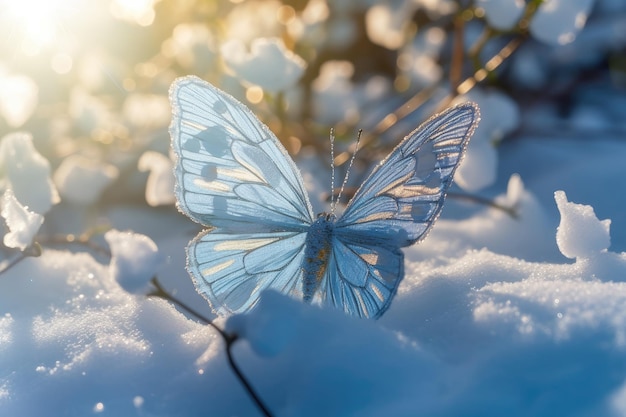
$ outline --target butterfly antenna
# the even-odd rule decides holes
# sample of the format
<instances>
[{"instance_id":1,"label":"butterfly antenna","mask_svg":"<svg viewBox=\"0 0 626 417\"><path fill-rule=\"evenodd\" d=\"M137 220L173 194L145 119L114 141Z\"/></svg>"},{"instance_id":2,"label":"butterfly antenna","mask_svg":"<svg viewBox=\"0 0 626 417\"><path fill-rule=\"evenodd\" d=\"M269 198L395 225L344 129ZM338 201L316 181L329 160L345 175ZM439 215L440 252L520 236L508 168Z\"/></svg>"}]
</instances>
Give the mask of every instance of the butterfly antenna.
<instances>
[{"instance_id":1,"label":"butterfly antenna","mask_svg":"<svg viewBox=\"0 0 626 417\"><path fill-rule=\"evenodd\" d=\"M334 194L335 178L334 150L334 145L335 139L334 132L334 128L331 128L330 133L330 154L331 176L330 201L331 211L333 214L334 212L336 202L333 199Z\"/></svg>"},{"instance_id":2,"label":"butterfly antenna","mask_svg":"<svg viewBox=\"0 0 626 417\"><path fill-rule=\"evenodd\" d=\"M354 151L351 157L346 173L339 192L334 204L333 209L333 213L335 207L337 203L340 199L346 185L348 181L350 172L354 162L357 153L359 148L362 133L362 129L359 129Z\"/></svg>"}]
</instances>

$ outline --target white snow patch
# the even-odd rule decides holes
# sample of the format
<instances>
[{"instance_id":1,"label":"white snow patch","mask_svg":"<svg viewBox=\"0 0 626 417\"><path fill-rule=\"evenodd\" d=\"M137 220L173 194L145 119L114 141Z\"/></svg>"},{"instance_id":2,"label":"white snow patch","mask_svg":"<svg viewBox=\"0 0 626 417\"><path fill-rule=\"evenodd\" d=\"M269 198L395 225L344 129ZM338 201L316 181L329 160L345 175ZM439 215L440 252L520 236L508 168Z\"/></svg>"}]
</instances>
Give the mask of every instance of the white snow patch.
<instances>
[{"instance_id":1,"label":"white snow patch","mask_svg":"<svg viewBox=\"0 0 626 417\"><path fill-rule=\"evenodd\" d=\"M11 342L2 345L0 384L0 415L40 415L63 414L76 416L88 414L95 403L100 402L111 412L118 415L135 415L136 409L133 400L138 394L144 398L143 408L157 415L176 415L183 400L191 410L204 414L215 406L207 406L202 393L214 389L210 380L218 375L228 375L228 369L214 364L225 364L223 353L215 362L203 364L207 376L199 375L196 360L215 340L214 332L185 318L165 301L134 296L126 292L111 279L108 266L99 264L90 255L48 250L40 257L24 259L0 278L0 314L12 317L0 321L1 330L11 328ZM183 338L183 334L198 341L191 345ZM228 402L230 395L226 393L223 399Z\"/></svg>"},{"instance_id":2,"label":"white snow patch","mask_svg":"<svg viewBox=\"0 0 626 417\"><path fill-rule=\"evenodd\" d=\"M561 221L557 230L557 243L559 248L564 255L569 258L589 258L600 252L606 252L610 244L610 235L609 233L611 221L610 219L599 221L594 212L593 207L585 205L568 202L565 192L561 191L556 191L554 195L558 208L561 214Z\"/></svg>"},{"instance_id":3,"label":"white snow patch","mask_svg":"<svg viewBox=\"0 0 626 417\"><path fill-rule=\"evenodd\" d=\"M478 0L476 5L484 9L486 18L490 26L500 30L505 30L512 29L520 20L526 7L526 2L523 0Z\"/></svg>"},{"instance_id":4,"label":"white snow patch","mask_svg":"<svg viewBox=\"0 0 626 417\"><path fill-rule=\"evenodd\" d=\"M64 200L75 204L84 205L88 205L96 202L103 190L117 178L119 174L118 169L113 165L100 162L78 154L69 156L63 160L61 164L54 173L54 181L59 189L59 191Z\"/></svg>"},{"instance_id":5,"label":"white snow patch","mask_svg":"<svg viewBox=\"0 0 626 417\"><path fill-rule=\"evenodd\" d=\"M44 218L41 214L30 211L27 207L23 206L15 197L11 189L7 189L4 193L2 201L2 207L0 214L4 218L9 231L4 235L3 242L7 247L23 250L32 244L34 237L43 223Z\"/></svg>"},{"instance_id":6,"label":"white snow patch","mask_svg":"<svg viewBox=\"0 0 626 417\"><path fill-rule=\"evenodd\" d=\"M238 322L236 327L226 327L232 330L245 328L240 346L235 345L234 351L241 361L258 370L255 379L268 374L261 391L264 400L276 415L348 415L373 416L382 415L407 416L431 412L438 401L443 401L446 393L442 364L410 339L382 327L374 321L351 318L336 310L324 310L303 304L278 293L269 291L264 292L258 305L251 313L229 320ZM262 331L249 332L257 327L268 331L267 337L260 337ZM297 369L296 373L290 372L276 372L277 369ZM272 336L278 336L276 345L272 343Z\"/></svg>"},{"instance_id":7,"label":"white snow patch","mask_svg":"<svg viewBox=\"0 0 626 417\"><path fill-rule=\"evenodd\" d=\"M409 32L409 27L411 23L411 17L418 6L415 2L403 2L399 4L383 3L373 5L367 11L365 17L365 25L368 38L374 43L383 46L388 49L395 50L401 47L405 42Z\"/></svg>"},{"instance_id":8,"label":"white snow patch","mask_svg":"<svg viewBox=\"0 0 626 417\"><path fill-rule=\"evenodd\" d=\"M170 205L175 203L176 199L174 192L175 182L173 163L171 159L160 153L153 151L146 151L140 158L138 162L138 169L143 172L149 171L149 175L146 184L145 197L148 204L153 207L161 205Z\"/></svg>"},{"instance_id":9,"label":"white snow patch","mask_svg":"<svg viewBox=\"0 0 626 417\"><path fill-rule=\"evenodd\" d=\"M126 120L134 127L146 129L155 129L168 126L170 121L171 111L168 98L162 95L150 94L132 94L127 97L123 104L122 111Z\"/></svg>"},{"instance_id":10,"label":"white snow patch","mask_svg":"<svg viewBox=\"0 0 626 417\"><path fill-rule=\"evenodd\" d=\"M497 177L498 156L496 146L507 134L517 128L520 122L520 114L516 103L508 96L496 90L488 91L475 89L467 95L459 98L459 102L470 100L476 102L481 110L481 119L469 144L463 161L457 170L454 179L457 185L470 192L474 192L493 184Z\"/></svg>"},{"instance_id":11,"label":"white snow patch","mask_svg":"<svg viewBox=\"0 0 626 417\"><path fill-rule=\"evenodd\" d=\"M49 162L34 148L32 135L22 132L17 132L4 136L0 141L0 167L5 177L7 187L11 188L18 201L23 205L29 207L32 211L43 214L47 212L53 205L59 203L59 195L50 177L51 170Z\"/></svg>"},{"instance_id":12,"label":"white snow patch","mask_svg":"<svg viewBox=\"0 0 626 417\"><path fill-rule=\"evenodd\" d=\"M595 0L550 0L542 3L533 17L529 28L532 35L539 40L546 43L554 45L562 45L570 43L574 41L578 33L584 27Z\"/></svg>"},{"instance_id":13,"label":"white snow patch","mask_svg":"<svg viewBox=\"0 0 626 417\"><path fill-rule=\"evenodd\" d=\"M241 79L248 83L259 86L264 90L271 92L283 91L295 85L303 74L306 64L304 60L286 48L282 40L278 38L258 38L251 43L250 52L247 52L245 45L241 40L233 39L223 44L221 50L223 56L226 63L235 73Z\"/></svg>"},{"instance_id":14,"label":"white snow patch","mask_svg":"<svg viewBox=\"0 0 626 417\"><path fill-rule=\"evenodd\" d=\"M125 290L131 293L141 293L145 294L149 286L149 282L155 275L161 261L157 245L148 237L139 233L124 232L113 229L108 231L104 236L111 249L112 256L110 266L110 271L112 278L116 280Z\"/></svg>"},{"instance_id":15,"label":"white snow patch","mask_svg":"<svg viewBox=\"0 0 626 417\"><path fill-rule=\"evenodd\" d=\"M313 104L316 120L320 123L331 125L335 124L341 121L345 121L349 122L358 119L359 107L354 92L354 87L350 79L354 72L354 68L353 64L347 61L328 61L323 63L320 69L320 75L312 82L313 98Z\"/></svg>"}]
</instances>

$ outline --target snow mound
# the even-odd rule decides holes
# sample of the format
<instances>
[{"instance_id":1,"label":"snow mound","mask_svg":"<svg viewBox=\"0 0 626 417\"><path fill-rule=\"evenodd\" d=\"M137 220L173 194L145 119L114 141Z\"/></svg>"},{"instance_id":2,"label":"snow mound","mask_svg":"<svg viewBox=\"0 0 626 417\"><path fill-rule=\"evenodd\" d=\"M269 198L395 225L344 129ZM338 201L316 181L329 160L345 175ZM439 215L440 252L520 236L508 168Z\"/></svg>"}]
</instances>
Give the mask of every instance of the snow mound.
<instances>
[{"instance_id":1,"label":"snow mound","mask_svg":"<svg viewBox=\"0 0 626 417\"><path fill-rule=\"evenodd\" d=\"M149 286L149 282L155 275L161 259L160 258L158 249L154 241L144 235L128 232L124 232L113 229L108 231L104 237L110 247L112 256L110 266L110 272L112 277L127 291L131 293L141 293L145 294Z\"/></svg>"},{"instance_id":2,"label":"snow mound","mask_svg":"<svg viewBox=\"0 0 626 417\"><path fill-rule=\"evenodd\" d=\"M50 177L51 170L49 162L35 149L32 136L28 133L18 132L4 136L0 141L0 167L8 188L11 188L17 200L23 205L38 213L46 213L51 207L59 202L59 195Z\"/></svg>"},{"instance_id":3,"label":"snow mound","mask_svg":"<svg viewBox=\"0 0 626 417\"><path fill-rule=\"evenodd\" d=\"M599 252L606 252L610 244L610 235L609 233L611 221L610 219L599 221L594 212L593 207L585 205L568 202L565 192L561 191L556 191L554 195L559 210L561 214L561 221L556 234L558 247L565 256L569 258L588 258Z\"/></svg>"},{"instance_id":4,"label":"snow mound","mask_svg":"<svg viewBox=\"0 0 626 417\"><path fill-rule=\"evenodd\" d=\"M7 189L4 194L2 202L2 209L0 213L4 219L9 230L4 236L3 241L4 245L11 248L18 248L22 250L31 245L34 237L43 223L44 218L41 214L30 211L27 207L21 205L14 195L11 189Z\"/></svg>"},{"instance_id":5,"label":"snow mound","mask_svg":"<svg viewBox=\"0 0 626 417\"><path fill-rule=\"evenodd\" d=\"M119 171L115 166L95 161L81 155L71 155L63 160L61 164L54 173L54 179L64 200L74 204L85 205L93 204L99 198L102 191L118 177Z\"/></svg>"},{"instance_id":6,"label":"snow mound","mask_svg":"<svg viewBox=\"0 0 626 417\"><path fill-rule=\"evenodd\" d=\"M247 52L244 44L241 40L234 39L223 44L221 50L225 61L238 77L247 82L260 87L264 90L275 92L283 91L296 84L304 72L306 65L304 60L286 48L282 40L278 38L258 38L251 43L251 51Z\"/></svg>"}]
</instances>

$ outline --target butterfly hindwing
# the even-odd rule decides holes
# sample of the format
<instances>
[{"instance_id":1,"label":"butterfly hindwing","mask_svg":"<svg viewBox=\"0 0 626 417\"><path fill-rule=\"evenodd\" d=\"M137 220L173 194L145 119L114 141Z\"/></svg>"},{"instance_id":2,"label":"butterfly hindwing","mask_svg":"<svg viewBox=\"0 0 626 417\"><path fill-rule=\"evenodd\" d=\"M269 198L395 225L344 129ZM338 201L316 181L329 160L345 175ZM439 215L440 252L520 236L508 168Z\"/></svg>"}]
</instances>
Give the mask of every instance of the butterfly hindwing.
<instances>
[{"instance_id":1,"label":"butterfly hindwing","mask_svg":"<svg viewBox=\"0 0 626 417\"><path fill-rule=\"evenodd\" d=\"M217 230L200 233L189 245L187 251L188 267L197 289L209 302L215 312L221 315L245 312L255 305L262 291L269 288L302 299L301 290L299 284L301 280L301 261L306 234L297 232L239 233L225 233Z\"/></svg>"},{"instance_id":2,"label":"butterfly hindwing","mask_svg":"<svg viewBox=\"0 0 626 417\"><path fill-rule=\"evenodd\" d=\"M325 301L349 314L369 318L378 318L388 307L396 292L398 285L404 274L404 257L401 249L373 245L364 241L354 240L344 236L333 238L333 248L324 282L321 291L321 296Z\"/></svg>"},{"instance_id":3,"label":"butterfly hindwing","mask_svg":"<svg viewBox=\"0 0 626 417\"><path fill-rule=\"evenodd\" d=\"M173 117L170 129L173 150L177 157L176 170L177 185L176 192L179 208L192 219L202 224L234 231L285 229L293 228L301 230L312 221L312 212L300 173L282 145L271 131L255 117L249 109L229 95L196 77L185 77L176 80L170 90L170 99L173 109Z\"/></svg>"}]
</instances>

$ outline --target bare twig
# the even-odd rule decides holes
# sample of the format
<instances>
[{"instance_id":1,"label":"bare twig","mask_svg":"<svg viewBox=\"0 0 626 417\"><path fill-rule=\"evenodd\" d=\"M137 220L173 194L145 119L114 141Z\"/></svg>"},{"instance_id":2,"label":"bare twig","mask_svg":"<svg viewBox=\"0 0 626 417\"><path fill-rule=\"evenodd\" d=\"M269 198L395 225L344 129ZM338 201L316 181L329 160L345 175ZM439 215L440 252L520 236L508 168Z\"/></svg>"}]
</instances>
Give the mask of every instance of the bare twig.
<instances>
[{"instance_id":1,"label":"bare twig","mask_svg":"<svg viewBox=\"0 0 626 417\"><path fill-rule=\"evenodd\" d=\"M201 314L173 296L164 289L156 277L150 281L156 289L148 294L148 296L158 297L169 301L177 305L204 323L214 328L222 338L226 345L226 352L229 365L255 404L265 417L271 417L272 415L269 410L243 373L235 361L232 352L233 343L238 340L237 334L229 334Z\"/></svg>"}]
</instances>

